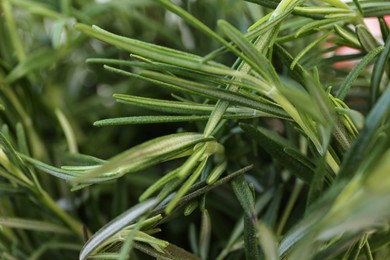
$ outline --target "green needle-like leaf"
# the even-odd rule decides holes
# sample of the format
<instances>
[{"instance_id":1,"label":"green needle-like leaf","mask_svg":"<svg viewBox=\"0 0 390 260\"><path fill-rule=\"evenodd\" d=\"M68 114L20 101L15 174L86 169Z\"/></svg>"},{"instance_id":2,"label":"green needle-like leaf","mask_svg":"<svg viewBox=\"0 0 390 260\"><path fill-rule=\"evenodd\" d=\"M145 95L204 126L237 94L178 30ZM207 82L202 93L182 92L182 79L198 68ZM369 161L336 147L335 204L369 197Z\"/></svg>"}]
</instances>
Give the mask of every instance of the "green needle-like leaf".
<instances>
[{"instance_id":1,"label":"green needle-like leaf","mask_svg":"<svg viewBox=\"0 0 390 260\"><path fill-rule=\"evenodd\" d=\"M297 37L301 34L311 31L317 31L319 27L329 26L327 27L333 26L339 23L347 20L352 18L350 16L346 16L342 15L341 16L330 18L318 21L313 22L306 25L301 28L295 33L295 37Z\"/></svg>"},{"instance_id":2,"label":"green needle-like leaf","mask_svg":"<svg viewBox=\"0 0 390 260\"><path fill-rule=\"evenodd\" d=\"M214 62L209 62L206 64L202 64L202 58L195 55L156 45L116 35L100 28L96 26L91 27L83 24L75 24L75 29L80 31L88 35L111 44L125 50L129 51L130 53L138 55L151 60L184 67L185 68L198 70L200 69L204 72L217 73L221 75L226 75L226 72L232 71L227 67Z\"/></svg>"},{"instance_id":3,"label":"green needle-like leaf","mask_svg":"<svg viewBox=\"0 0 390 260\"><path fill-rule=\"evenodd\" d=\"M20 155L21 158L31 164L38 169L42 170L42 171L69 182L76 178L80 177L80 172L84 172L87 169L95 169L101 165L101 164L90 166L86 166L70 167L72 168L67 167L63 167L62 169L49 165L37 160L25 155L21 154ZM109 181L115 178L118 172L107 172L103 174L97 178L91 178L85 183L95 183Z\"/></svg>"},{"instance_id":4,"label":"green needle-like leaf","mask_svg":"<svg viewBox=\"0 0 390 260\"><path fill-rule=\"evenodd\" d=\"M167 88L180 91L184 91L190 94L194 94L216 100L221 99L240 106L252 108L277 117L288 118L285 112L278 106L271 103L264 103L260 97L258 100L253 97L230 91L223 89L216 88L203 84L174 77L151 71L143 71L141 76L139 75L109 67L110 70L124 75L142 79Z\"/></svg>"},{"instance_id":5,"label":"green needle-like leaf","mask_svg":"<svg viewBox=\"0 0 390 260\"><path fill-rule=\"evenodd\" d=\"M178 168L170 172L161 178L153 184L146 189L139 198L139 201L143 201L150 197L150 196L158 190L163 188L165 185L173 180L177 177L177 173L179 172L180 168Z\"/></svg>"},{"instance_id":6,"label":"green needle-like leaf","mask_svg":"<svg viewBox=\"0 0 390 260\"><path fill-rule=\"evenodd\" d=\"M216 98L228 101L234 104L245 106L258 109L265 112L274 113L285 114L278 109L276 109L276 105L272 106L268 104L265 104L259 100L254 99L252 96L246 96L242 94L222 89L218 89L214 88L198 83L187 81L188 80L179 79L166 75L154 72L146 71L142 73L146 77L151 79L156 80L169 84L170 86L174 86L188 90L192 93L204 96L210 98ZM262 109L259 108L262 107Z\"/></svg>"},{"instance_id":7,"label":"green needle-like leaf","mask_svg":"<svg viewBox=\"0 0 390 260\"><path fill-rule=\"evenodd\" d=\"M253 126L245 124L241 124L241 128L248 134L264 149L274 158L277 160L299 178L308 184L311 183L314 173L315 165L309 160L301 154L289 144L279 136L272 132L266 129L260 128L254 128ZM285 150L288 149L288 152Z\"/></svg>"},{"instance_id":8,"label":"green needle-like leaf","mask_svg":"<svg viewBox=\"0 0 390 260\"><path fill-rule=\"evenodd\" d=\"M94 126L110 126L119 125L140 124L146 124L165 123L184 122L201 121L205 121L209 119L209 116L206 115L202 116L170 116L143 116L125 117L119 118L105 119L94 122ZM258 115L248 114L236 114L234 115L225 115L221 118L226 119L246 119L251 118L258 117Z\"/></svg>"},{"instance_id":9,"label":"green needle-like leaf","mask_svg":"<svg viewBox=\"0 0 390 260\"><path fill-rule=\"evenodd\" d=\"M208 159L204 159L198 166L197 168L191 175L184 183L168 204L166 208L166 212L169 213L172 211L177 204L180 199L188 192L191 187L199 177L203 170L206 164L207 160ZM190 169L189 167L188 171L185 167L187 165L183 165L183 167L178 174L178 175L183 171L187 170L188 172Z\"/></svg>"},{"instance_id":10,"label":"green needle-like leaf","mask_svg":"<svg viewBox=\"0 0 390 260\"><path fill-rule=\"evenodd\" d=\"M154 139L132 148L112 158L105 164L95 169L85 173L73 179L72 182L85 182L96 177L101 176L108 172L117 172L117 178L127 173L138 171L144 169L161 162L174 158L186 150L190 149L196 145L196 144L212 140L212 137L205 138L202 134L194 133L182 133L178 134L174 134L161 137Z\"/></svg>"},{"instance_id":11,"label":"green needle-like leaf","mask_svg":"<svg viewBox=\"0 0 390 260\"><path fill-rule=\"evenodd\" d=\"M24 219L8 217L0 217L0 225L12 228L29 230L43 232L48 232L62 234L72 234L72 232L64 227L53 224L46 221L40 221L36 220Z\"/></svg>"},{"instance_id":12,"label":"green needle-like leaf","mask_svg":"<svg viewBox=\"0 0 390 260\"><path fill-rule=\"evenodd\" d=\"M320 37L316 40L309 44L295 57L290 66L290 69L293 70L295 66L304 55L312 49L318 44L329 36L332 32L331 31L327 33L326 33Z\"/></svg>"},{"instance_id":13,"label":"green needle-like leaf","mask_svg":"<svg viewBox=\"0 0 390 260\"><path fill-rule=\"evenodd\" d=\"M114 94L113 97L116 98L118 102L122 103L141 107L147 109L163 112L183 114L209 114L214 109L215 105L204 104L200 103L188 102L181 102L170 100L166 100L147 98L138 96L134 96L121 94ZM244 114L247 113L259 113L259 111L253 111L255 110L239 107L230 107L227 109L227 113L240 113Z\"/></svg>"},{"instance_id":14,"label":"green needle-like leaf","mask_svg":"<svg viewBox=\"0 0 390 260\"><path fill-rule=\"evenodd\" d=\"M257 219L253 195L244 176L241 176L232 181L232 185L234 192L242 207L244 211L244 233L245 251L246 259L259 259L258 239L256 235L257 225Z\"/></svg>"},{"instance_id":15,"label":"green needle-like leaf","mask_svg":"<svg viewBox=\"0 0 390 260\"><path fill-rule=\"evenodd\" d=\"M202 219L201 230L199 238L199 248L201 259L207 259L208 255L209 255L209 251L211 236L211 221L210 216L207 210L202 211Z\"/></svg>"},{"instance_id":16,"label":"green needle-like leaf","mask_svg":"<svg viewBox=\"0 0 390 260\"><path fill-rule=\"evenodd\" d=\"M385 49L382 47L377 47L369 52L353 69L348 75L347 77L341 86L336 95L336 97L342 100L344 99L352 85L354 81L359 75L365 66L371 62L373 58L374 58Z\"/></svg>"},{"instance_id":17,"label":"green needle-like leaf","mask_svg":"<svg viewBox=\"0 0 390 260\"><path fill-rule=\"evenodd\" d=\"M129 209L116 218L114 219L103 227L91 237L81 250L79 259L84 260L106 240L126 226L130 224L136 220L140 217L146 214L156 206L157 206L158 200L156 199L151 199L141 203Z\"/></svg>"},{"instance_id":18,"label":"green needle-like leaf","mask_svg":"<svg viewBox=\"0 0 390 260\"><path fill-rule=\"evenodd\" d=\"M357 172L357 170L364 160L364 159L370 152L371 144L374 139L374 136L377 132L380 127L384 122L384 120L388 120L390 117L390 88L387 88L386 90L376 103L376 104L373 108L368 115L366 119L364 128L359 135L352 144L350 149L346 154L341 167L338 177L340 180L354 176Z\"/></svg>"},{"instance_id":19,"label":"green needle-like leaf","mask_svg":"<svg viewBox=\"0 0 390 260\"><path fill-rule=\"evenodd\" d=\"M368 52L378 47L378 43L374 36L371 33L366 26L362 25L357 25L356 29L356 33L359 41L361 45L366 52Z\"/></svg>"},{"instance_id":20,"label":"green needle-like leaf","mask_svg":"<svg viewBox=\"0 0 390 260\"><path fill-rule=\"evenodd\" d=\"M371 101L374 105L378 98L379 94L379 89L381 82L390 54L390 38L389 36L386 40L383 51L375 64L371 80Z\"/></svg>"},{"instance_id":21,"label":"green needle-like leaf","mask_svg":"<svg viewBox=\"0 0 390 260\"><path fill-rule=\"evenodd\" d=\"M336 32L345 40L351 45L349 46L359 49L361 48L361 45L359 41L355 35L346 30L342 27L338 25L335 25L334 27Z\"/></svg>"},{"instance_id":22,"label":"green needle-like leaf","mask_svg":"<svg viewBox=\"0 0 390 260\"><path fill-rule=\"evenodd\" d=\"M260 222L258 226L258 230L260 243L262 247L265 257L270 260L275 260L279 259L279 255L275 236L268 226L267 228L265 223Z\"/></svg>"},{"instance_id":23,"label":"green needle-like leaf","mask_svg":"<svg viewBox=\"0 0 390 260\"><path fill-rule=\"evenodd\" d=\"M269 61L262 53L258 51L255 47L250 41L246 39L244 35L242 34L235 28L226 21L221 20L218 21L218 25L225 34L228 37L236 44L237 44L246 56L245 61L267 81L271 84L280 84L279 79L275 71ZM266 91L271 91L273 85L271 85Z\"/></svg>"},{"instance_id":24,"label":"green needle-like leaf","mask_svg":"<svg viewBox=\"0 0 390 260\"><path fill-rule=\"evenodd\" d=\"M139 106L148 109L152 109L158 111L171 113L190 114L207 114L211 112L214 106L212 105L193 103L187 102L181 102L170 100L163 100L141 97L137 96L133 96L121 94L114 94L113 97L117 99L118 102L131 105Z\"/></svg>"}]
</instances>

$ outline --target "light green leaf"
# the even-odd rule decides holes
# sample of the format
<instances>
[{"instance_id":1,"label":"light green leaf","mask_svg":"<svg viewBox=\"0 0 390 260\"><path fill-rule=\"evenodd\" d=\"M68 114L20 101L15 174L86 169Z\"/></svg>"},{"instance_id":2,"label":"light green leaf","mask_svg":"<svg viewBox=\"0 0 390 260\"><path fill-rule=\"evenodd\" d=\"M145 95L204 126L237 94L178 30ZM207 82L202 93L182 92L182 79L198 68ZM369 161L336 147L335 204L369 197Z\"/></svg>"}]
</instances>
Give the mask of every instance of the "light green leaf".
<instances>
[{"instance_id":1,"label":"light green leaf","mask_svg":"<svg viewBox=\"0 0 390 260\"><path fill-rule=\"evenodd\" d=\"M188 216L192 214L195 210L196 209L197 209L199 205L199 201L197 200L192 200L194 201L190 201L186 206L183 212L184 217L185 216ZM191 230L190 231L191 233Z\"/></svg>"},{"instance_id":2,"label":"light green leaf","mask_svg":"<svg viewBox=\"0 0 390 260\"><path fill-rule=\"evenodd\" d=\"M295 7L294 11L299 13L301 15L320 14L328 14L345 13L349 13L350 11L349 9L337 7L319 6L303 6L301 7Z\"/></svg>"},{"instance_id":3,"label":"light green leaf","mask_svg":"<svg viewBox=\"0 0 390 260\"><path fill-rule=\"evenodd\" d=\"M364 125L365 118L364 117L361 113L355 110L351 109L336 107L336 112L339 114L347 116L351 121L351 122L356 129L356 131L354 128L349 131L353 132L351 131L355 132L358 130L359 130L363 129ZM349 125L351 125L350 122Z\"/></svg>"},{"instance_id":4,"label":"light green leaf","mask_svg":"<svg viewBox=\"0 0 390 260\"><path fill-rule=\"evenodd\" d=\"M201 174L207 162L207 158L200 163L196 169L180 188L174 196L169 202L166 208L166 213L169 214L175 207L181 198L188 192L191 187L199 177ZM178 177L181 178L185 177L195 166L198 162L197 162L203 154L204 149L200 149L198 153L199 155L192 158L194 160L190 160L191 158L185 162L182 167L178 173ZM198 155L196 154L194 153L194 155ZM180 176L182 175L183 177Z\"/></svg>"},{"instance_id":5,"label":"light green leaf","mask_svg":"<svg viewBox=\"0 0 390 260\"><path fill-rule=\"evenodd\" d=\"M294 9L304 2L300 0L285 0L283 1L277 1L275 6L271 8L275 8L279 6L278 10L274 10L267 21L263 21L262 23L255 23L250 29L249 33L246 35L248 39L252 40L253 38L260 37L264 37L264 34L272 28L275 29L282 21L286 19L287 16L293 12L299 15L300 13ZM249 0L256 3L262 4L266 2L271 2L267 0ZM317 19L322 17L315 14L305 15L311 17ZM286 26L286 23L283 25ZM268 5L263 5L266 6Z\"/></svg>"},{"instance_id":6,"label":"light green leaf","mask_svg":"<svg viewBox=\"0 0 390 260\"><path fill-rule=\"evenodd\" d=\"M6 155L11 162L19 168L19 171L26 171L25 165L24 164L21 158L17 152L11 144L10 140L1 132L0 133L0 147L1 149Z\"/></svg>"},{"instance_id":7,"label":"light green leaf","mask_svg":"<svg viewBox=\"0 0 390 260\"><path fill-rule=\"evenodd\" d=\"M316 102L310 94L305 90L299 86L293 86L296 84L292 84L286 83L292 86L287 86L281 89L281 93L288 98L291 103L302 113L302 112L306 113L317 122L325 125L329 122L324 118L318 102ZM294 83L296 82L291 82Z\"/></svg>"},{"instance_id":8,"label":"light green leaf","mask_svg":"<svg viewBox=\"0 0 390 260\"><path fill-rule=\"evenodd\" d=\"M87 182L89 180L98 176L102 176L108 172L117 172L117 178L127 173L138 171L144 169L161 162L172 159L186 150L190 149L196 145L196 144L212 140L212 137L205 138L202 134L194 133L181 133L179 134L175 134L159 137L134 147L112 158L105 164L80 176L73 179L74 182Z\"/></svg>"},{"instance_id":9,"label":"light green leaf","mask_svg":"<svg viewBox=\"0 0 390 260\"><path fill-rule=\"evenodd\" d=\"M218 23L219 28L223 31L225 35L239 47L245 55L244 60L268 82L271 84L280 84L279 78L272 65L268 59L260 52L255 47L249 40L235 28L227 22L223 20L219 20ZM269 92L273 87L273 85L269 86L269 88L263 91Z\"/></svg>"},{"instance_id":10,"label":"light green leaf","mask_svg":"<svg viewBox=\"0 0 390 260\"><path fill-rule=\"evenodd\" d=\"M155 249L160 252L164 252L163 248L167 247L169 244L168 242L160 239L155 238L142 231L139 231L135 234L137 235L133 238L137 241L147 243L153 247Z\"/></svg>"},{"instance_id":11,"label":"light green leaf","mask_svg":"<svg viewBox=\"0 0 390 260\"><path fill-rule=\"evenodd\" d=\"M217 181L213 184L207 185L206 184L202 182L193 186L193 191L190 193L184 196L178 203L176 208L179 208L183 206L183 205L187 205L188 202L193 200L220 186L220 185L228 183L237 177L247 172L253 168L253 165L249 165L239 170L229 174L225 177ZM152 213L156 214L160 214L164 212L166 205L167 201L166 200L163 204L158 207L155 212ZM163 197L167 197L165 196L160 196ZM169 190L168 195L170 191Z\"/></svg>"},{"instance_id":12,"label":"light green leaf","mask_svg":"<svg viewBox=\"0 0 390 260\"><path fill-rule=\"evenodd\" d=\"M63 112L58 108L56 109L55 110L55 114L61 126L67 141L68 147L70 153L78 153L78 149L76 137L73 129L69 121Z\"/></svg>"},{"instance_id":13,"label":"light green leaf","mask_svg":"<svg viewBox=\"0 0 390 260\"><path fill-rule=\"evenodd\" d=\"M167 184L172 181L177 177L177 173L178 173L181 167L178 168L166 174L161 178L146 189L139 198L139 201L143 201L150 197L150 196L158 190L161 189Z\"/></svg>"},{"instance_id":14,"label":"light green leaf","mask_svg":"<svg viewBox=\"0 0 390 260\"><path fill-rule=\"evenodd\" d=\"M356 37L355 34L350 33L349 31L338 25L335 25L334 27L337 34L339 34L344 40L348 42L350 46L355 48L359 49L362 47L359 41Z\"/></svg>"},{"instance_id":15,"label":"light green leaf","mask_svg":"<svg viewBox=\"0 0 390 260\"><path fill-rule=\"evenodd\" d=\"M80 177L80 172L84 172L85 169L96 168L100 166L100 164L91 166L74 166L70 168L69 167L65 167L62 169L46 164L31 157L21 154L19 154L21 158L31 164L38 169L39 169L58 178L68 181L72 181L75 177L76 178ZM86 181L86 183L95 183L108 181L114 179L118 172L108 172L102 175L97 178L91 178Z\"/></svg>"},{"instance_id":16,"label":"light green leaf","mask_svg":"<svg viewBox=\"0 0 390 260\"><path fill-rule=\"evenodd\" d=\"M5 177L13 180L23 186L32 186L33 184L32 180L26 175L30 173L26 167L26 166L19 155L16 151L12 146L9 140L0 132L0 163L4 168L6 170L4 174L1 174Z\"/></svg>"},{"instance_id":17,"label":"light green leaf","mask_svg":"<svg viewBox=\"0 0 390 260\"><path fill-rule=\"evenodd\" d=\"M215 167L211 172L207 178L206 181L207 184L212 184L219 179L219 178L225 171L227 167L227 161L222 161L222 162L215 166Z\"/></svg>"},{"instance_id":18,"label":"light green leaf","mask_svg":"<svg viewBox=\"0 0 390 260\"><path fill-rule=\"evenodd\" d=\"M265 257L265 259L270 260L276 260L280 259L279 256L277 244L275 236L270 228L266 226L266 224L260 221L258 225L258 234L260 242L260 244L263 250Z\"/></svg>"},{"instance_id":19,"label":"light green leaf","mask_svg":"<svg viewBox=\"0 0 390 260\"><path fill-rule=\"evenodd\" d=\"M199 242L199 251L201 259L207 259L209 254L210 241L211 237L211 221L210 216L207 210L202 211L202 221L200 233Z\"/></svg>"},{"instance_id":20,"label":"light green leaf","mask_svg":"<svg viewBox=\"0 0 390 260\"><path fill-rule=\"evenodd\" d=\"M351 19L351 17L342 15L343 16L337 17L335 17L317 21L309 23L298 30L296 31L295 36L296 37L298 37L300 34L311 31L317 31L321 28L325 26L329 27L344 21Z\"/></svg>"},{"instance_id":21,"label":"light green leaf","mask_svg":"<svg viewBox=\"0 0 390 260\"><path fill-rule=\"evenodd\" d=\"M349 10L349 6L341 0L322 0L322 1L327 3L335 7L344 9Z\"/></svg>"},{"instance_id":22,"label":"light green leaf","mask_svg":"<svg viewBox=\"0 0 390 260\"><path fill-rule=\"evenodd\" d=\"M60 19L56 21L55 21L53 25L52 36L52 44L54 49L59 49L60 45L61 47L61 42L63 34L64 32L65 34L65 29L67 21L66 19Z\"/></svg>"}]
</instances>

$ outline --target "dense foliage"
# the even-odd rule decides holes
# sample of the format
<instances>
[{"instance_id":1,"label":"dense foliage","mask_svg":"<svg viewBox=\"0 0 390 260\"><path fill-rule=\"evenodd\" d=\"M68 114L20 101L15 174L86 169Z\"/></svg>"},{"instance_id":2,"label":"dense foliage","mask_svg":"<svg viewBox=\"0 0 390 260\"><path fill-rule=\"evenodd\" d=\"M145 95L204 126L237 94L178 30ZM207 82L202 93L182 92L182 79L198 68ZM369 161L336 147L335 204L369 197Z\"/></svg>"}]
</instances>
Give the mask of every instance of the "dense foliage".
<instances>
[{"instance_id":1,"label":"dense foliage","mask_svg":"<svg viewBox=\"0 0 390 260\"><path fill-rule=\"evenodd\" d=\"M383 0L355 0L349 3L338 0L215 0L174 1L166 0L59 1L49 0L0 0L0 121L0 254L2 259L142 259L149 257L163 259L385 259L390 256L390 206L390 98L389 77L390 31L386 15L390 15L390 2ZM367 27L369 17L377 25Z\"/></svg>"}]
</instances>

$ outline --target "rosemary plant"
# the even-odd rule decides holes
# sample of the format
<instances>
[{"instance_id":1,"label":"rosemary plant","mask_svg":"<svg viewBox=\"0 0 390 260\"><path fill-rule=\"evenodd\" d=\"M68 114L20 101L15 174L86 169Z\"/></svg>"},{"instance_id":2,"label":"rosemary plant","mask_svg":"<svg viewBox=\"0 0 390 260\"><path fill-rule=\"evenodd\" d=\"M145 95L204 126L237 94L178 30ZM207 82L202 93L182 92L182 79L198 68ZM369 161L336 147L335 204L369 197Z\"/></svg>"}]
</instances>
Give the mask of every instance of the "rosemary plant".
<instances>
[{"instance_id":1,"label":"rosemary plant","mask_svg":"<svg viewBox=\"0 0 390 260\"><path fill-rule=\"evenodd\" d=\"M0 250L4 259L72 258L89 259L256 259L385 259L390 256L389 209L390 189L390 107L389 68L390 38L386 15L390 15L390 2L377 0L357 0L347 3L340 0L268 0L172 1L168 0L87 2L2 0L0 64L1 103L0 164L1 217ZM27 34L32 33L44 35L46 44ZM377 22L377 29L367 24L368 18Z\"/></svg>"}]
</instances>

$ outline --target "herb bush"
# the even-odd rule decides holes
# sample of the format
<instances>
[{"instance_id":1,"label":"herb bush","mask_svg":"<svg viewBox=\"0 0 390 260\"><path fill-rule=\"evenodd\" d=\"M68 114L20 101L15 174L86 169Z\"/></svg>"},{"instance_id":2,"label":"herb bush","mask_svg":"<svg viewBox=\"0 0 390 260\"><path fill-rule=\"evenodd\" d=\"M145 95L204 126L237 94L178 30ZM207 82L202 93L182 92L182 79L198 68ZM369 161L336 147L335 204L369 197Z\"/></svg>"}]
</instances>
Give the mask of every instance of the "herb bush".
<instances>
[{"instance_id":1,"label":"herb bush","mask_svg":"<svg viewBox=\"0 0 390 260\"><path fill-rule=\"evenodd\" d=\"M165 0L143 1L64 1L2 0L0 7L0 85L1 122L0 185L0 250L2 259L140 259L383 259L390 257L389 205L390 197L390 107L389 68L390 38L386 15L390 14L390 2L377 0L357 0L347 3L337 0L261 0L175 1ZM377 31L365 24L366 17L379 23ZM354 53L344 53L345 48L353 49Z\"/></svg>"}]
</instances>

